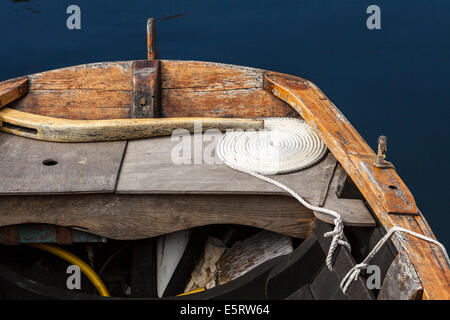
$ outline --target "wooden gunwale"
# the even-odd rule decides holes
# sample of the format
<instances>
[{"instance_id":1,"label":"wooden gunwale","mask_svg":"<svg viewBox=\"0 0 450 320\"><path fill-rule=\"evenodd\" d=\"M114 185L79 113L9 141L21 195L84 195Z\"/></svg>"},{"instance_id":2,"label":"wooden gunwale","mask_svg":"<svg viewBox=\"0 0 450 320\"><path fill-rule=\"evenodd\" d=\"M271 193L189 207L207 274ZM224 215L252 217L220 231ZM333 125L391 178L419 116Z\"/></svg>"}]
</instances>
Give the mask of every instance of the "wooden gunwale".
<instances>
[{"instance_id":1,"label":"wooden gunwale","mask_svg":"<svg viewBox=\"0 0 450 320\"><path fill-rule=\"evenodd\" d=\"M434 238L430 228L417 208L410 192L393 168L380 169L373 166L376 155L363 139L328 98L311 82L298 77L271 72L265 72L265 88L293 107L309 124L321 138L355 183L374 211L380 221L387 230L395 226L400 226L425 235ZM442 253L433 245L408 234L403 237L395 237L394 242L399 252L407 256L417 272L423 287L422 299L450 299L450 290L448 278L448 266Z\"/></svg>"}]
</instances>

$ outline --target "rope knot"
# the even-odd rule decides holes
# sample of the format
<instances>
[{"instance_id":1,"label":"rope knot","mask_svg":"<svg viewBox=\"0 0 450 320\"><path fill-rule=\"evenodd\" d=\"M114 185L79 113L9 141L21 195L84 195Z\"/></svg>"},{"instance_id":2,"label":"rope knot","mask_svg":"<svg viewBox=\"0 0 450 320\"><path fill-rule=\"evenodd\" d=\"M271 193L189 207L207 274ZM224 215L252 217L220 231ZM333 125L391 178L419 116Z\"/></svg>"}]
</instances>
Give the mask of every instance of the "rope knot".
<instances>
[{"instance_id":1,"label":"rope knot","mask_svg":"<svg viewBox=\"0 0 450 320\"><path fill-rule=\"evenodd\" d=\"M345 294L348 288L353 281L357 281L362 270L366 269L368 267L368 263L359 263L361 264L356 264L346 275L341 282L340 286L344 294Z\"/></svg>"},{"instance_id":2,"label":"rope knot","mask_svg":"<svg viewBox=\"0 0 450 320\"><path fill-rule=\"evenodd\" d=\"M334 221L335 226L333 230L324 234L324 237L332 237L332 239L328 253L326 259L326 264L329 270L333 272L333 258L338 245L345 246L351 252L351 247L349 243L345 239L343 231L344 226L342 218L338 215Z\"/></svg>"}]
</instances>

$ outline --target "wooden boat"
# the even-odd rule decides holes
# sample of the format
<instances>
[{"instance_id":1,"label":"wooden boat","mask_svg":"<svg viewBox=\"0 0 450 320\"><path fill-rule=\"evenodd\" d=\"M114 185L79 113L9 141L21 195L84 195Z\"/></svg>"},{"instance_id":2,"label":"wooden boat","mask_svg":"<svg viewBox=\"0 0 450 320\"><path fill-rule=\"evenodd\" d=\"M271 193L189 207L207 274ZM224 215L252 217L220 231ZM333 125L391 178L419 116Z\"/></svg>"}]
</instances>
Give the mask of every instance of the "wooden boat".
<instances>
[{"instance_id":1,"label":"wooden boat","mask_svg":"<svg viewBox=\"0 0 450 320\"><path fill-rule=\"evenodd\" d=\"M439 246L409 234L397 233L380 250L370 263L381 269L381 288L368 288L366 282L371 274L363 274L343 293L340 284L347 272L364 258L387 231L397 225L430 238L435 238L409 190L390 163L384 161L383 142L378 156L316 84L300 77L259 69L210 62L157 60L152 24L150 19L148 38L148 60L93 63L38 73L0 83L1 156L0 215L1 236L0 287L4 297L99 298L98 295L66 290L30 279L13 268L18 250L35 253L36 248L13 246L32 238L32 231L26 232L20 227L52 225L55 243L70 244L69 250L78 248L75 242L91 242L74 233L80 230L101 238L103 242L132 240L139 244L133 252L142 251L142 241L177 231L201 226L226 224L242 225L265 229L297 239L292 253L265 262L241 277L223 285L178 299L246 298L291 299L450 299L448 263ZM312 168L276 177L294 189L315 206L334 209L342 213L346 237L352 247L351 252L342 246L337 251L332 272L325 266L325 259L332 240L323 234L333 230L333 218L301 205L284 191L223 165L193 164L178 166L167 160L173 145L169 137L134 139L152 136L163 127L169 132L175 125L167 122L180 117L238 118L249 125L261 117L291 117L304 119L330 150L326 157ZM138 269L147 262L139 260L136 264ZM148 127L152 134L138 126ZM48 235L41 242L48 241Z\"/></svg>"}]
</instances>

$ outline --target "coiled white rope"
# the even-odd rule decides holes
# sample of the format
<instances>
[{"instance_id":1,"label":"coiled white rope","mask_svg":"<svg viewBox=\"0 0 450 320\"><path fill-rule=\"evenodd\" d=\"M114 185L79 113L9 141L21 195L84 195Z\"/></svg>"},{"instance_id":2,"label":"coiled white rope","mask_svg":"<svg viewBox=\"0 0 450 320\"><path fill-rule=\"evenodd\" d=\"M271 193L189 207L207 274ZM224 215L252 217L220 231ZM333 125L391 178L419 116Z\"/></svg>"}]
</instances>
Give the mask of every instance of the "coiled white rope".
<instances>
[{"instance_id":1,"label":"coiled white rope","mask_svg":"<svg viewBox=\"0 0 450 320\"><path fill-rule=\"evenodd\" d=\"M340 287L345 294L350 285L353 281L357 281L362 270L367 268L369 265L368 263L395 232L402 232L407 233L414 236L426 241L433 243L439 246L442 250L446 259L447 264L450 265L450 262L448 254L443 244L434 239L412 231L398 226L394 226L383 236L375 246L364 260L360 263L354 266L346 275L341 282Z\"/></svg>"},{"instance_id":2,"label":"coiled white rope","mask_svg":"<svg viewBox=\"0 0 450 320\"><path fill-rule=\"evenodd\" d=\"M326 260L326 266L333 271L333 258L338 245L342 245L351 250L350 244L345 239L343 232L343 222L339 213L329 209L315 206L308 203L298 194L293 190L280 182L265 176L266 175L285 173L296 171L312 166L323 158L327 150L322 141L303 120L291 118L265 118L264 123L265 130L259 131L237 131L227 132L217 144L216 151L219 158L227 165L232 168L272 184L290 194L308 209L330 215L334 218L335 227L333 231L325 233L324 237L333 237Z\"/></svg>"},{"instance_id":3,"label":"coiled white rope","mask_svg":"<svg viewBox=\"0 0 450 320\"><path fill-rule=\"evenodd\" d=\"M301 170L311 166L320 161L325 154L327 149L323 143L304 120L292 118L264 118L264 129L259 131L244 131L240 130L227 132L218 144L216 150L220 159L229 163L232 163L241 168L265 175L282 174Z\"/></svg>"}]
</instances>

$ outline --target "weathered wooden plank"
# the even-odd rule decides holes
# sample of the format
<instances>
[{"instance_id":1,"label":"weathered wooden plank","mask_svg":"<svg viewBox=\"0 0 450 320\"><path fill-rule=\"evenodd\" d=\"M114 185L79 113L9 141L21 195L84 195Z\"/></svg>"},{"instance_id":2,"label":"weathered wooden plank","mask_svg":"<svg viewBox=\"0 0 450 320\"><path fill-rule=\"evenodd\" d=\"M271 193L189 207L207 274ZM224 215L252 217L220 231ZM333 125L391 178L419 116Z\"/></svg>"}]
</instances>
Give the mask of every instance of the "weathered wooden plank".
<instances>
[{"instance_id":1,"label":"weathered wooden plank","mask_svg":"<svg viewBox=\"0 0 450 320\"><path fill-rule=\"evenodd\" d=\"M243 117L280 116L293 116L297 115L288 105L262 89L263 85L263 70L252 68L209 62L161 60L162 113L164 117L183 116Z\"/></svg>"},{"instance_id":2,"label":"weathered wooden plank","mask_svg":"<svg viewBox=\"0 0 450 320\"><path fill-rule=\"evenodd\" d=\"M161 60L162 89L168 90L171 89L183 89L195 91L202 89L202 91L243 89L262 88L263 80L263 70L258 69L219 63L194 61Z\"/></svg>"},{"instance_id":3,"label":"weathered wooden plank","mask_svg":"<svg viewBox=\"0 0 450 320\"><path fill-rule=\"evenodd\" d=\"M349 226L363 226L367 227L376 225L375 219L373 217L362 201L358 199L352 199L338 198L336 193L339 185L339 178L343 169L338 163L335 170L328 188L322 207L334 210L340 213L343 219L344 225ZM323 221L333 224L334 217L315 211L314 213L317 218Z\"/></svg>"},{"instance_id":4,"label":"weathered wooden plank","mask_svg":"<svg viewBox=\"0 0 450 320\"><path fill-rule=\"evenodd\" d=\"M40 73L29 75L29 91L40 90L95 90L118 91L131 91L131 87L132 61L125 61L123 62L108 62L92 63L52 70Z\"/></svg>"},{"instance_id":5,"label":"weathered wooden plank","mask_svg":"<svg viewBox=\"0 0 450 320\"><path fill-rule=\"evenodd\" d=\"M387 272L378 296L378 300L414 300L419 299L422 295L422 286L418 278L417 273L403 254L399 254L392 263Z\"/></svg>"},{"instance_id":6,"label":"weathered wooden plank","mask_svg":"<svg viewBox=\"0 0 450 320\"><path fill-rule=\"evenodd\" d=\"M262 89L257 88L245 89L221 90L185 89L173 89L169 90L162 88L162 117L186 116L193 117L197 116L218 117L246 117L289 116L294 117L298 115L292 108Z\"/></svg>"},{"instance_id":7,"label":"weathered wooden plank","mask_svg":"<svg viewBox=\"0 0 450 320\"><path fill-rule=\"evenodd\" d=\"M223 285L199 292L200 293L185 295L177 298L177 299L188 300L209 300L213 299L228 300L266 300L267 298L265 291L266 280L269 273L280 261L284 260L285 256L272 259L266 262L240 277L231 282L229 282Z\"/></svg>"},{"instance_id":8,"label":"weathered wooden plank","mask_svg":"<svg viewBox=\"0 0 450 320\"><path fill-rule=\"evenodd\" d=\"M147 119L143 118L139 119L75 120L54 118L27 113L8 108L4 108L0 110L0 130L20 136L26 137L38 140L58 142L98 142L146 138L158 136L167 136L172 134L176 129L183 129L189 132L194 132L197 126L202 127L197 131L212 129L224 131L228 129L253 130L263 129L264 124L263 120L253 119L221 118L195 118L189 117L183 118Z\"/></svg>"},{"instance_id":9,"label":"weathered wooden plank","mask_svg":"<svg viewBox=\"0 0 450 320\"><path fill-rule=\"evenodd\" d=\"M0 82L0 108L17 99L25 95L28 91L28 78L21 78L23 79L9 80Z\"/></svg>"},{"instance_id":10,"label":"weathered wooden plank","mask_svg":"<svg viewBox=\"0 0 450 320\"><path fill-rule=\"evenodd\" d=\"M251 237L233 244L233 246L225 251L215 264L217 269L218 277L218 283L221 285L229 282L241 276L250 271L259 265L274 258L292 253L293 249L291 238L279 234L267 231L260 231Z\"/></svg>"},{"instance_id":11,"label":"weathered wooden plank","mask_svg":"<svg viewBox=\"0 0 450 320\"><path fill-rule=\"evenodd\" d=\"M238 224L256 227L298 238L306 238L311 232L311 227L314 217L312 213L304 208L294 199L283 196L268 195L262 196L252 195L132 195L98 194L36 195L21 196L17 195L7 195L0 197L0 226L27 223L43 223L68 226L101 236L114 239L124 240L143 239L198 226L213 224Z\"/></svg>"},{"instance_id":12,"label":"weathered wooden plank","mask_svg":"<svg viewBox=\"0 0 450 320\"><path fill-rule=\"evenodd\" d=\"M282 190L272 185L241 172L236 171L221 163L220 159L215 154L214 147L218 137L211 133L206 133L202 136L186 136L188 145L193 152L185 152L185 163L180 163L178 152L183 141L166 137L129 141L116 191L120 193L192 193L239 194L243 193L264 194L287 194ZM289 174L272 176L276 179L292 187L309 201L314 204L318 204L321 181L322 169L324 162L305 170ZM198 151L195 152L194 145ZM202 152L198 153L199 148Z\"/></svg>"},{"instance_id":13,"label":"weathered wooden plank","mask_svg":"<svg viewBox=\"0 0 450 320\"><path fill-rule=\"evenodd\" d=\"M131 118L153 118L159 116L160 103L159 99L160 93L159 64L159 60L138 60L133 62L133 74L132 81L133 85L132 102L130 114Z\"/></svg>"},{"instance_id":14,"label":"weathered wooden plank","mask_svg":"<svg viewBox=\"0 0 450 320\"><path fill-rule=\"evenodd\" d=\"M308 81L297 77L269 72L267 72L265 78L265 88L297 110L321 138L343 167L358 187L384 227L388 229L396 225L408 228L414 231L427 234L426 221L420 216L413 197L404 183L392 168L382 169L373 167L376 156L373 151L340 112L316 86ZM447 276L448 268L442 254L432 249L431 245L410 235L405 235L407 241L396 239L394 242L400 253L406 253L417 271L423 286L423 298L436 299L448 299L450 295L449 284ZM395 214L408 214L414 216L400 216Z\"/></svg>"},{"instance_id":15,"label":"weathered wooden plank","mask_svg":"<svg viewBox=\"0 0 450 320\"><path fill-rule=\"evenodd\" d=\"M324 172L322 174L322 188L320 192L320 196L318 204L318 206L323 206L324 203L329 190L330 184L334 174L337 163L337 161L333 155L329 151L325 158L326 164L324 168Z\"/></svg>"},{"instance_id":16,"label":"weathered wooden plank","mask_svg":"<svg viewBox=\"0 0 450 320\"><path fill-rule=\"evenodd\" d=\"M125 62L112 62L94 63L59 69L29 75L29 94L22 98L10 104L14 109L47 116L71 119L107 119L130 118L132 62Z\"/></svg>"},{"instance_id":17,"label":"weathered wooden plank","mask_svg":"<svg viewBox=\"0 0 450 320\"><path fill-rule=\"evenodd\" d=\"M199 116L226 117L294 116L298 114L287 105L263 89L263 71L258 69L206 62L161 60L162 111L161 117ZM30 94L11 105L16 109L42 115L72 119L117 119L130 117L132 82L132 62L96 63L54 70L30 75Z\"/></svg>"},{"instance_id":18,"label":"weathered wooden plank","mask_svg":"<svg viewBox=\"0 0 450 320\"><path fill-rule=\"evenodd\" d=\"M2 149L0 156L0 174L2 183L0 185L0 194L61 193L108 192L113 192L116 182L126 142L122 142L75 144L66 144L42 142L3 133L0 133L0 142Z\"/></svg>"},{"instance_id":19,"label":"weathered wooden plank","mask_svg":"<svg viewBox=\"0 0 450 320\"><path fill-rule=\"evenodd\" d=\"M188 147L192 151L185 160L185 164L179 164L178 153L181 141L167 137L130 141L125 155L116 191L120 193L154 193L227 194L280 194L288 195L285 191L265 182L241 172L236 171L221 163L220 159L215 155L214 148L217 139L214 134L206 133L203 138L199 135L188 137ZM314 205L319 205L321 192L328 182L323 176L328 162L324 160L313 167L294 173L273 176L273 178L291 187L309 202ZM345 222L349 225L363 225L370 226L374 225L374 221L367 209L360 200L342 199L330 195L325 206L341 213ZM321 214L317 216L327 221L333 220L328 216ZM193 151L201 149L200 154Z\"/></svg>"},{"instance_id":20,"label":"weathered wooden plank","mask_svg":"<svg viewBox=\"0 0 450 320\"><path fill-rule=\"evenodd\" d=\"M69 90L32 90L24 97L10 104L11 108L25 112L52 117L76 120L101 119L109 119L130 118L131 91L116 91L112 92L103 90L92 89L88 90L72 89Z\"/></svg>"},{"instance_id":21,"label":"weathered wooden plank","mask_svg":"<svg viewBox=\"0 0 450 320\"><path fill-rule=\"evenodd\" d=\"M450 270L440 249L435 245L417 238L409 234L405 234L400 237L393 236L392 240L396 246L400 254L403 254L410 259L413 267L416 271L422 284L423 289L422 296L423 299L435 299L450 300L450 285L449 278ZM428 231L430 230L422 216L398 216L388 215L391 219L387 224L397 225L426 236L435 238L433 234Z\"/></svg>"}]
</instances>

